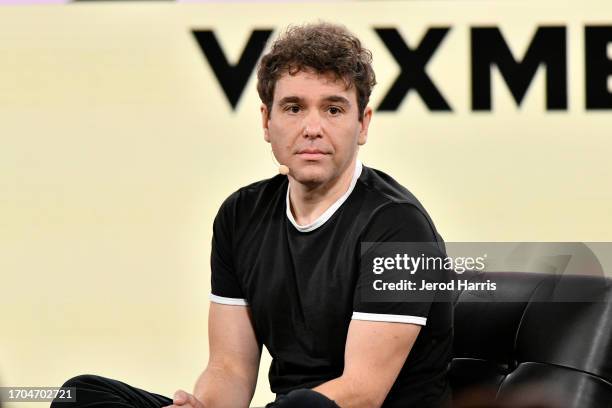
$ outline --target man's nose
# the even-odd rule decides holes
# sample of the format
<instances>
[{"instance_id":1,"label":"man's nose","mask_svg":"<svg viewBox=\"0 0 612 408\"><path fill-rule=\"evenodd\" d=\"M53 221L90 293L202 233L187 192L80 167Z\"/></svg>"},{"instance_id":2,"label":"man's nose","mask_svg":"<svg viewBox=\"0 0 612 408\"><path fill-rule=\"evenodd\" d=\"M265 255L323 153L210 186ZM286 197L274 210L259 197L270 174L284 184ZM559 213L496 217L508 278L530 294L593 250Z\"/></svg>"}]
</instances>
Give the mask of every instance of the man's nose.
<instances>
[{"instance_id":1,"label":"man's nose","mask_svg":"<svg viewBox=\"0 0 612 408\"><path fill-rule=\"evenodd\" d=\"M315 111L311 111L304 119L303 126L304 126L303 131L303 135L308 138L314 138L322 136L322 119L320 116L319 112Z\"/></svg>"}]
</instances>

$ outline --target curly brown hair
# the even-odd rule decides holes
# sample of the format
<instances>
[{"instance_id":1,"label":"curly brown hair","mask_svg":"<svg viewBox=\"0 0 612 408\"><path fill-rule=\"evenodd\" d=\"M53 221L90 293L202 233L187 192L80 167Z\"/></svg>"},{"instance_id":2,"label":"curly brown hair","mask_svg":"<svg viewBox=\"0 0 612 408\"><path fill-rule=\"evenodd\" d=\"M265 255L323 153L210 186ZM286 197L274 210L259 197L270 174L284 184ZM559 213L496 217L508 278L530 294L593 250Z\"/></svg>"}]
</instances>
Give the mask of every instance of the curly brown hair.
<instances>
[{"instance_id":1,"label":"curly brown hair","mask_svg":"<svg viewBox=\"0 0 612 408\"><path fill-rule=\"evenodd\" d=\"M375 75L372 66L372 53L367 49L363 48L359 39L341 25L326 23L317 23L298 26L290 26L274 43L270 52L263 56L260 62L257 74L258 81L257 88L260 98L268 109L268 115L271 111L274 91L277 80L285 73L292 75L305 70L311 70L319 74L333 74L338 79L343 80L347 90L353 85L356 89L359 114L359 121L363 120L363 115L373 88L376 83Z\"/></svg>"}]
</instances>

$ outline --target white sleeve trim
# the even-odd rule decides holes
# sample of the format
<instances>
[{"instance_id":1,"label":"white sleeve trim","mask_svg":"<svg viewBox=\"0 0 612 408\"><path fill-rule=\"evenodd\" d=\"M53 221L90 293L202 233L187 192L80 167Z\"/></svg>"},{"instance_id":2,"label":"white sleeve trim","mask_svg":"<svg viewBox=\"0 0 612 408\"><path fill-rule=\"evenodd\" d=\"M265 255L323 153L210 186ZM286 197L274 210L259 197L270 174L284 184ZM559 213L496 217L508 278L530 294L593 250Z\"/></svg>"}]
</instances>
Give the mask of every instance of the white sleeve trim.
<instances>
[{"instance_id":1,"label":"white sleeve trim","mask_svg":"<svg viewBox=\"0 0 612 408\"><path fill-rule=\"evenodd\" d=\"M244 306L248 306L248 302L244 299L239 298L235 298L223 297L215 295L211 293L209 296L210 301L221 304L230 305Z\"/></svg>"},{"instance_id":2,"label":"white sleeve trim","mask_svg":"<svg viewBox=\"0 0 612 408\"><path fill-rule=\"evenodd\" d=\"M415 324L423 326L427 325L426 324L427 318L423 317L406 315L382 314L371 313L353 312L352 319L357 320L377 321L384 322L391 322L404 323Z\"/></svg>"}]
</instances>

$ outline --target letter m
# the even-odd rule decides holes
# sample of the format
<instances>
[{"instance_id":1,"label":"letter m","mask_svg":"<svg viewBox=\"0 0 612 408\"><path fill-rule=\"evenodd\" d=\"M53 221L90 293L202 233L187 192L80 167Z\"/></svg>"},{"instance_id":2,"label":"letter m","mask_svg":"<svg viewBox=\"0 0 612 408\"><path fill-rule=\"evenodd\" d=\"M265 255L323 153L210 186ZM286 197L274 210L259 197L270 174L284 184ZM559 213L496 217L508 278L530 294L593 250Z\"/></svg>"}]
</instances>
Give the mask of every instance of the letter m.
<instances>
[{"instance_id":1,"label":"letter m","mask_svg":"<svg viewBox=\"0 0 612 408\"><path fill-rule=\"evenodd\" d=\"M476 111L491 110L491 68L495 64L519 107L540 65L546 65L546 110L567 110L566 28L562 26L537 27L538 28L522 60L515 60L498 27L471 27L471 45L472 109Z\"/></svg>"}]
</instances>

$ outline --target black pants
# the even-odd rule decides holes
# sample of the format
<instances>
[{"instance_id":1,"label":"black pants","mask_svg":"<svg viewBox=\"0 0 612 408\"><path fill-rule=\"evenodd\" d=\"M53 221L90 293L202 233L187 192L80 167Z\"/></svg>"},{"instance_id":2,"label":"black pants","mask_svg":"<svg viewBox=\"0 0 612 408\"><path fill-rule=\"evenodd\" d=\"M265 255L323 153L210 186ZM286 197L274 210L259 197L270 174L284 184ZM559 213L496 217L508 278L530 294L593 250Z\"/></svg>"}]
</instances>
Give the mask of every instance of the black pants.
<instances>
[{"instance_id":1,"label":"black pants","mask_svg":"<svg viewBox=\"0 0 612 408\"><path fill-rule=\"evenodd\" d=\"M62 387L76 387L76 402L61 402L53 401L50 408L77 408L84 407L88 408L92 407L101 408L105 407L112 408L157 408L172 405L173 400L164 396L148 392L131 386L119 381L94 375L82 375L69 379Z\"/></svg>"},{"instance_id":2,"label":"black pants","mask_svg":"<svg viewBox=\"0 0 612 408\"><path fill-rule=\"evenodd\" d=\"M60 402L56 400L51 403L51 408L156 408L172 405L173 400L158 394L151 393L131 386L119 381L95 375L81 375L70 379L64 383L62 387L76 387L76 402ZM317 393L310 393L300 390L285 396L279 395L277 399L280 405L268 404L268 406L273 406L300 408L304 407L313 408L338 408L334 403Z\"/></svg>"}]
</instances>

